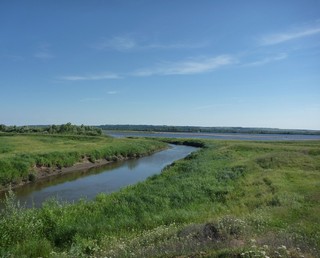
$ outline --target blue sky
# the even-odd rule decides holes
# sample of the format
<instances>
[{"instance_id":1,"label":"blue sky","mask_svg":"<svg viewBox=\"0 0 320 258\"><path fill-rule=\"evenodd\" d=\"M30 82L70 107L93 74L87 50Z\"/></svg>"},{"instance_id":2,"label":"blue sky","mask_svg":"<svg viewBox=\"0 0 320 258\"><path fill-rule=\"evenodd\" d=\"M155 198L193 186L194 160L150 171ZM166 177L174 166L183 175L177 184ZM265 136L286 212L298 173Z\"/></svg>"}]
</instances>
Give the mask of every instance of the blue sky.
<instances>
[{"instance_id":1,"label":"blue sky","mask_svg":"<svg viewBox=\"0 0 320 258\"><path fill-rule=\"evenodd\" d=\"M59 124L69 122L76 124L139 124L170 125L226 126L320 129L320 0L276 0L258 1L204 0L200 1L182 0L72 1L29 1L0 0L0 124L14 125L39 124Z\"/></svg>"}]
</instances>

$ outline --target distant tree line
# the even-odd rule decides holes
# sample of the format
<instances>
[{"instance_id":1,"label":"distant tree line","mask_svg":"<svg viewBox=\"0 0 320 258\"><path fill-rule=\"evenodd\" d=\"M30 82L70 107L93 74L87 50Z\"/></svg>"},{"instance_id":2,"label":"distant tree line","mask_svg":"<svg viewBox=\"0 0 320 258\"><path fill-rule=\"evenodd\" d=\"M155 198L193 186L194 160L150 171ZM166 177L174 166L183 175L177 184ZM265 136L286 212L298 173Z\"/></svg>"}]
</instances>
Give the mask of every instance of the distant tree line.
<instances>
[{"instance_id":1,"label":"distant tree line","mask_svg":"<svg viewBox=\"0 0 320 258\"><path fill-rule=\"evenodd\" d=\"M58 134L79 135L84 135L95 136L102 135L102 129L97 127L81 125L81 126L74 125L70 123L66 123L66 124L57 125L39 126L7 126L3 124L0 124L0 132L11 133L21 133L21 134L25 133L54 134Z\"/></svg>"},{"instance_id":2,"label":"distant tree line","mask_svg":"<svg viewBox=\"0 0 320 258\"><path fill-rule=\"evenodd\" d=\"M310 130L288 129L266 128L256 128L234 127L211 127L189 126L177 126L155 125L101 125L97 126L103 130L133 131L158 132L176 132L195 133L193 132L202 133L239 133L262 134L295 134L316 135L320 135L320 130Z\"/></svg>"}]
</instances>

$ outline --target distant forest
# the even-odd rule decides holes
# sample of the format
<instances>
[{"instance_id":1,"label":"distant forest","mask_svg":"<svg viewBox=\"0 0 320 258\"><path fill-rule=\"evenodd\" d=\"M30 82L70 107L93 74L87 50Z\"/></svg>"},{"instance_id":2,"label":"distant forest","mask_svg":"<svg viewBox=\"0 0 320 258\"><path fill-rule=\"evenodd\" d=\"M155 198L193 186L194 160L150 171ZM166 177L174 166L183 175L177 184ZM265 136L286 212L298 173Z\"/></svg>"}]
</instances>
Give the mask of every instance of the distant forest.
<instances>
[{"instance_id":1,"label":"distant forest","mask_svg":"<svg viewBox=\"0 0 320 258\"><path fill-rule=\"evenodd\" d=\"M7 126L3 124L0 124L0 132L7 133L19 133L23 134L24 133L31 134L35 133L42 134L53 134L76 135L80 135L95 136L102 135L102 129L96 127L90 126L80 125L82 126L73 125L70 123L65 123L67 124L55 125L45 125L23 126Z\"/></svg>"},{"instance_id":2,"label":"distant forest","mask_svg":"<svg viewBox=\"0 0 320 258\"><path fill-rule=\"evenodd\" d=\"M154 125L101 125L97 127L103 130L108 130L131 131L154 132L170 132L201 133L239 133L262 134L293 134L314 135L320 135L320 130L309 130L287 129L265 128L255 128L233 127L210 127L188 126L176 126Z\"/></svg>"}]
</instances>

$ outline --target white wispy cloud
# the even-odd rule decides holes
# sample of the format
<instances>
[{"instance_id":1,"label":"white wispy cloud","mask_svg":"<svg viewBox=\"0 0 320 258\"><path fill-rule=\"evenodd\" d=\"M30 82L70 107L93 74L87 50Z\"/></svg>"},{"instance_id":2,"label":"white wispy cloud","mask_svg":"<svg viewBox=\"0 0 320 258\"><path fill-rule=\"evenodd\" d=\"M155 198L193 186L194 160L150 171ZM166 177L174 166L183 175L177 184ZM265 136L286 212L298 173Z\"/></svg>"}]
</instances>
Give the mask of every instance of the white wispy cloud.
<instances>
[{"instance_id":1,"label":"white wispy cloud","mask_svg":"<svg viewBox=\"0 0 320 258\"><path fill-rule=\"evenodd\" d=\"M262 36L259 40L260 45L266 46L267 45L273 45L296 39L311 36L320 33L320 27L319 22L318 24L308 27L301 28L296 28L290 31Z\"/></svg>"},{"instance_id":2,"label":"white wispy cloud","mask_svg":"<svg viewBox=\"0 0 320 258\"><path fill-rule=\"evenodd\" d=\"M81 75L80 75L62 76L57 79L69 81L83 81L100 80L115 79L119 79L122 77L117 74L111 73L103 73L101 74Z\"/></svg>"},{"instance_id":3,"label":"white wispy cloud","mask_svg":"<svg viewBox=\"0 0 320 258\"><path fill-rule=\"evenodd\" d=\"M149 43L151 42L140 41L131 36L117 36L110 38L106 38L102 40L97 44L94 45L94 48L101 50L108 49L114 49L120 51L136 50L155 49L182 49L201 48L206 46L210 43L206 42L188 43L168 43L168 44L153 42Z\"/></svg>"},{"instance_id":4,"label":"white wispy cloud","mask_svg":"<svg viewBox=\"0 0 320 258\"><path fill-rule=\"evenodd\" d=\"M282 53L277 55L266 57L264 58L259 60L247 63L242 64L242 66L259 66L267 64L273 62L282 60L287 58L288 55L286 53Z\"/></svg>"},{"instance_id":5,"label":"white wispy cloud","mask_svg":"<svg viewBox=\"0 0 320 258\"><path fill-rule=\"evenodd\" d=\"M110 95L114 95L118 93L117 91L108 91L107 94Z\"/></svg>"},{"instance_id":6,"label":"white wispy cloud","mask_svg":"<svg viewBox=\"0 0 320 258\"><path fill-rule=\"evenodd\" d=\"M165 62L158 65L152 68L142 69L136 71L131 74L134 76L141 76L164 75L179 75L196 74L208 72L212 71L221 67L233 64L237 62L235 58L229 55L220 55L220 56L208 58L194 59L184 61L176 62Z\"/></svg>"},{"instance_id":7,"label":"white wispy cloud","mask_svg":"<svg viewBox=\"0 0 320 258\"><path fill-rule=\"evenodd\" d=\"M151 44L141 45L140 48L147 49L189 49L206 47L209 43L207 42L200 42L198 43L181 43L167 44L163 44L155 43Z\"/></svg>"}]
</instances>

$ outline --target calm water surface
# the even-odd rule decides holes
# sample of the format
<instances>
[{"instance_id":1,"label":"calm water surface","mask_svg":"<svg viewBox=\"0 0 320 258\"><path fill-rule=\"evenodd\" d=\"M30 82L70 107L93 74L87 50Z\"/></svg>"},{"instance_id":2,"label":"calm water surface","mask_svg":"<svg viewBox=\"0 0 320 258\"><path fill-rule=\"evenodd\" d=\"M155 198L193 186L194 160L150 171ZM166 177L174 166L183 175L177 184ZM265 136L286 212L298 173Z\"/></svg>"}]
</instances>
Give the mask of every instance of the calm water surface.
<instances>
[{"instance_id":1,"label":"calm water surface","mask_svg":"<svg viewBox=\"0 0 320 258\"><path fill-rule=\"evenodd\" d=\"M15 190L18 200L22 203L26 203L26 207L39 207L46 200L50 198L55 197L63 201L73 202L82 198L93 199L98 193L110 193L118 190L123 187L145 180L149 176L160 173L163 168L176 160L182 159L192 152L197 150L197 148L186 146L171 145L171 148L154 154L149 156L137 159L113 163L102 167L55 177L47 180L34 183Z\"/></svg>"},{"instance_id":2,"label":"calm water surface","mask_svg":"<svg viewBox=\"0 0 320 258\"><path fill-rule=\"evenodd\" d=\"M263 141L287 141L308 140L320 140L320 135L306 135L284 134L255 134L233 133L181 133L159 132L155 133L141 132L130 132L108 131L104 132L109 135L117 138L130 137L154 137L177 138L185 138L206 139L210 139L233 140L240 140Z\"/></svg>"}]
</instances>

